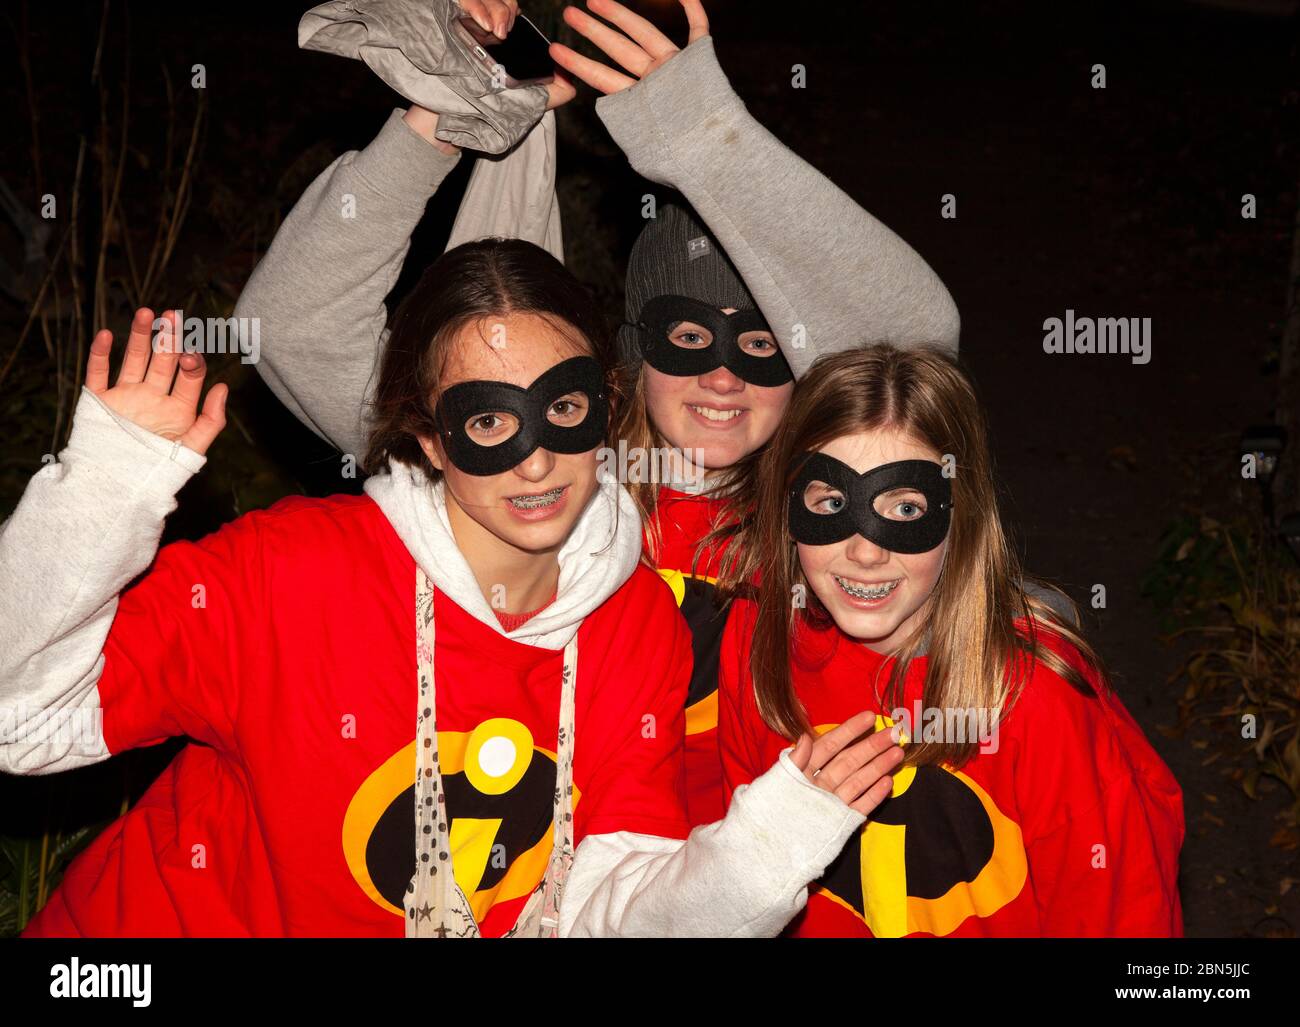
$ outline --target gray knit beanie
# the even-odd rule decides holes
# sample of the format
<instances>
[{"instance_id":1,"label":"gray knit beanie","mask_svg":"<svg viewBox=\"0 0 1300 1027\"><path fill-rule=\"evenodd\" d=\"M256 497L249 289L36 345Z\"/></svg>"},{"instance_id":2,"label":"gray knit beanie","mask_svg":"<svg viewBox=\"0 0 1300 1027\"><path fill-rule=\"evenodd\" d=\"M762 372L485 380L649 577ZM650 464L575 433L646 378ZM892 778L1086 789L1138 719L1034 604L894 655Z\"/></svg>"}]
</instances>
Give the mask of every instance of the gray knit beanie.
<instances>
[{"instance_id":1,"label":"gray knit beanie","mask_svg":"<svg viewBox=\"0 0 1300 1027\"><path fill-rule=\"evenodd\" d=\"M757 305L735 268L712 234L687 208L669 204L659 207L656 217L648 221L633 247L629 259L625 290L627 323L636 324L645 303L658 295L682 295L720 308L757 309ZM640 364L642 357L636 334L625 327L618 332L620 359L626 365L634 367Z\"/></svg>"}]
</instances>

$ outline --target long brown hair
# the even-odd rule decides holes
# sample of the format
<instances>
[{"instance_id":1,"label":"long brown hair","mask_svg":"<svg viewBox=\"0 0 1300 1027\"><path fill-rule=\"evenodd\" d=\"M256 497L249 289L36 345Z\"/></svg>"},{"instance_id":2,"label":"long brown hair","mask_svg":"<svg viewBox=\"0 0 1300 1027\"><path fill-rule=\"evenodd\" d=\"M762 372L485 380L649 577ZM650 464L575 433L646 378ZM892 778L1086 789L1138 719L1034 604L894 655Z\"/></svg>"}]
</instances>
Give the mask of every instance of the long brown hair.
<instances>
[{"instance_id":1,"label":"long brown hair","mask_svg":"<svg viewBox=\"0 0 1300 1027\"><path fill-rule=\"evenodd\" d=\"M817 599L803 573L787 523L787 497L798 469L798 453L815 451L837 437L878 429L897 429L955 461L952 483L953 505L944 563L921 625L886 662L888 681L873 683L883 710L902 706L908 664L924 650L927 662L922 698L925 708L992 711L995 722L1010 710L1034 660L1040 660L1081 692L1095 694L1087 676L1043 642L1040 635L1054 635L1073 646L1104 688L1109 686L1099 656L1063 617L1035 595L1026 595L1020 565L999 518L986 422L971 381L950 357L936 348L900 349L881 343L822 357L799 382L783 421L766 450L758 474L758 507L737 571L742 581L760 575L750 664L758 709L771 729L791 739L812 727L794 689L791 672L792 644L800 617L819 630L837 630L829 613ZM979 740L922 742L909 747L909 765L948 762L960 767L976 753ZM806 595L806 607L800 609L791 597Z\"/></svg>"},{"instance_id":2,"label":"long brown hair","mask_svg":"<svg viewBox=\"0 0 1300 1027\"><path fill-rule=\"evenodd\" d=\"M588 291L553 255L535 244L515 239L490 238L463 244L446 252L431 265L393 315L390 334L380 362L378 380L370 412L372 425L363 467L372 474L382 470L390 459L423 469L433 481L440 476L420 446L417 436L436 436L434 410L451 343L465 326L515 313L531 313L540 316L601 363L610 397L611 423L615 423L621 408L613 343L606 319Z\"/></svg>"}]
</instances>

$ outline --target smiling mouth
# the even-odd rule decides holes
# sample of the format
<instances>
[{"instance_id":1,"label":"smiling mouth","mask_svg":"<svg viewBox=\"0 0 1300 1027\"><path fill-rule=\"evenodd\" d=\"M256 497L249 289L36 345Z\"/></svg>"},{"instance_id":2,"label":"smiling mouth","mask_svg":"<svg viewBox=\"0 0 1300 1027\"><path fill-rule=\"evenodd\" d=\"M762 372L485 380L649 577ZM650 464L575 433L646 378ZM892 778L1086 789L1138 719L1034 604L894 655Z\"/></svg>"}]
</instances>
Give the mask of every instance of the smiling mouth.
<instances>
[{"instance_id":1,"label":"smiling mouth","mask_svg":"<svg viewBox=\"0 0 1300 1027\"><path fill-rule=\"evenodd\" d=\"M735 419L745 412L742 408L721 409L691 404L687 404L688 408L708 420L713 422L724 423Z\"/></svg>"},{"instance_id":2,"label":"smiling mouth","mask_svg":"<svg viewBox=\"0 0 1300 1027\"><path fill-rule=\"evenodd\" d=\"M554 505L564 493L566 486L561 486L543 493L537 494L508 497L508 501L517 509L524 510L533 510L540 509Z\"/></svg>"},{"instance_id":3,"label":"smiling mouth","mask_svg":"<svg viewBox=\"0 0 1300 1027\"><path fill-rule=\"evenodd\" d=\"M902 578L869 586L859 582L855 582L837 575L833 575L835 581L844 592L855 599L866 600L876 600L885 598L893 592L901 583Z\"/></svg>"}]
</instances>

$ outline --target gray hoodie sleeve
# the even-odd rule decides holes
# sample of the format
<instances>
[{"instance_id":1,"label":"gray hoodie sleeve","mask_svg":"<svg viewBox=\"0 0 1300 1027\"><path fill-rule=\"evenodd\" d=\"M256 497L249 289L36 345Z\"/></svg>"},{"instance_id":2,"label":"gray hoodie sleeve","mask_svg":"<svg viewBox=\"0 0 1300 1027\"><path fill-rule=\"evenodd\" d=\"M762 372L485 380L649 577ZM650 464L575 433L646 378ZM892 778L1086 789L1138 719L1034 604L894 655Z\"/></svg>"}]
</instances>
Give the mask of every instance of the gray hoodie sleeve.
<instances>
[{"instance_id":1,"label":"gray hoodie sleeve","mask_svg":"<svg viewBox=\"0 0 1300 1027\"><path fill-rule=\"evenodd\" d=\"M82 389L68 445L57 459L33 476L12 516L0 528L0 714L0 771L13 774L42 774L71 769L107 758L97 684L104 668L103 648L117 610L119 593L154 560L166 516L176 508L175 494L206 459L177 442L168 441L117 415L90 391Z\"/></svg>"},{"instance_id":2,"label":"gray hoodie sleeve","mask_svg":"<svg viewBox=\"0 0 1300 1027\"><path fill-rule=\"evenodd\" d=\"M362 456L365 443L363 408L373 370L385 336L387 315L384 301L401 271L414 229L423 216L427 202L461 157L445 154L427 142L402 120L402 111L394 110L375 139L364 150L346 152L317 177L289 214L240 296L235 313L240 325L257 325L257 350L257 368L273 392L308 427L346 453Z\"/></svg>"},{"instance_id":3,"label":"gray hoodie sleeve","mask_svg":"<svg viewBox=\"0 0 1300 1027\"><path fill-rule=\"evenodd\" d=\"M717 238L752 293L798 377L822 354L870 342L935 343L956 352L960 325L956 306L941 280L912 248L770 133L750 115L718 64L710 36L697 40L632 87L597 100L597 113L636 171L652 181L678 189Z\"/></svg>"},{"instance_id":4,"label":"gray hoodie sleeve","mask_svg":"<svg viewBox=\"0 0 1300 1027\"><path fill-rule=\"evenodd\" d=\"M695 829L685 841L624 832L586 837L579 846L561 899L559 934L564 937L774 937L805 906L809 883L817 879L866 819L836 796L810 783L792 762L787 749L767 772L736 790L724 819Z\"/></svg>"},{"instance_id":5,"label":"gray hoodie sleeve","mask_svg":"<svg viewBox=\"0 0 1300 1027\"><path fill-rule=\"evenodd\" d=\"M258 324L257 346L244 345L245 352L257 351L257 368L273 392L303 423L344 452L362 456L365 445L369 391L386 336L386 298L401 271L415 229L430 198L461 156L442 153L411 129L395 109L374 141L363 151L345 153L314 181L289 215L243 291L235 311L241 325ZM448 247L490 236L526 239L563 260L560 212L555 191L556 137L554 113L548 111L531 131L504 156L480 156L475 163L449 237Z\"/></svg>"}]
</instances>

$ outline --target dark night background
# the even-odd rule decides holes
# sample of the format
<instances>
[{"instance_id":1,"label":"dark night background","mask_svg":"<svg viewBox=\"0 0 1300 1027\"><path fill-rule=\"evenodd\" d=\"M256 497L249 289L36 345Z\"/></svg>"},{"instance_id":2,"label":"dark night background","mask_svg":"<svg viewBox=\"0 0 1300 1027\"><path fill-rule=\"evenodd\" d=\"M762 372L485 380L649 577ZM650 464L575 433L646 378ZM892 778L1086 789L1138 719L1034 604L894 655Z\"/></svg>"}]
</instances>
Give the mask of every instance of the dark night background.
<instances>
[{"instance_id":1,"label":"dark night background","mask_svg":"<svg viewBox=\"0 0 1300 1027\"><path fill-rule=\"evenodd\" d=\"M1255 535L1258 562L1282 580L1295 572L1284 551L1259 544L1260 489L1241 478L1237 444L1245 427L1275 420L1300 167L1294 2L1203 6L1186 2L1073 3L1008 0L807 4L716 0L707 4L722 65L757 118L915 247L949 286L963 317L961 352L989 408L1008 521L1033 572L1059 582L1085 604L1095 583L1107 586L1106 609L1090 610L1093 634L1123 699L1184 786L1187 826L1181 883L1188 935L1294 937L1300 927L1298 663L1267 684L1279 729L1271 749L1258 753L1240 740L1241 696L1177 675L1200 641L1175 629L1215 623L1233 586L1224 576L1226 538ZM0 82L6 113L0 155L8 218L0 218L0 440L0 514L9 512L43 455L61 448L97 306L120 340L136 303L225 317L278 223L311 179L341 152L365 146L399 99L359 63L296 49L296 22L308 3L194 4L117 3L108 6L98 80L92 76L104 9L98 4L6 4ZM325 493L358 486L338 480L338 457L287 415L247 366L218 361L217 379L232 382L231 422L169 525L169 537L193 537L290 492ZM139 792L176 749L166 746L56 778L0 780L0 933L15 931L33 910L32 867L48 837L61 858ZM571 266L619 314L623 262L640 227L640 184L593 115L590 89L559 114L565 243ZM1127 356L1044 355L1042 321L1070 308L1080 316L1152 318L1152 361L1134 366ZM148 296L135 294L161 219L178 200L186 207ZM435 203L410 261L418 270L439 251L452 207L444 193ZM54 229L24 260L23 223L48 191L61 205ZM673 1L632 4L685 43L685 20ZM81 220L61 251L82 139ZM206 65L206 93L190 89L190 67ZM188 179L180 177L196 116L200 119ZM956 194L958 218L940 218L942 194ZM807 88L791 89L791 65L807 67ZM1257 197L1257 218L1241 217L1243 193ZM1106 65L1107 88L1090 88L1095 63ZM1300 604L1281 627L1300 637ZM1259 773L1273 753L1280 771Z\"/></svg>"}]
</instances>

